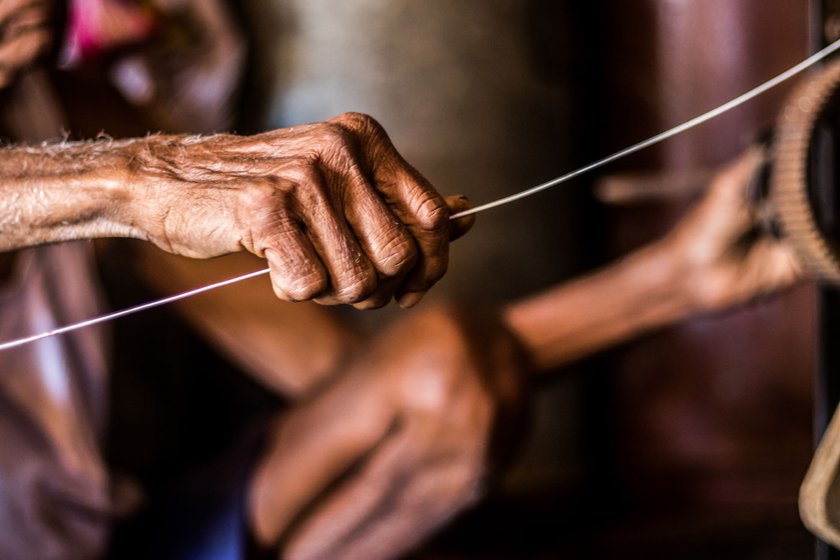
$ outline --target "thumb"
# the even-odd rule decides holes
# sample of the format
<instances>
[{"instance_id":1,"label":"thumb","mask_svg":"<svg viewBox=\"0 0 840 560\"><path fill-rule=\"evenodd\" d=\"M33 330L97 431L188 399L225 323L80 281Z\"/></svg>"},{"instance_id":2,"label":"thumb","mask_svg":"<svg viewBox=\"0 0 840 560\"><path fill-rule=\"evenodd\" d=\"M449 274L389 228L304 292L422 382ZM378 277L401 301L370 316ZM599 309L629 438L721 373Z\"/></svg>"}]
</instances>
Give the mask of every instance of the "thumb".
<instances>
[{"instance_id":1,"label":"thumb","mask_svg":"<svg viewBox=\"0 0 840 560\"><path fill-rule=\"evenodd\" d=\"M450 241L454 241L466 234L473 226L475 222L475 215L461 217L450 221L449 232L449 237ZM469 209L473 206L465 195L453 195L445 197L445 201L450 211L450 216Z\"/></svg>"}]
</instances>

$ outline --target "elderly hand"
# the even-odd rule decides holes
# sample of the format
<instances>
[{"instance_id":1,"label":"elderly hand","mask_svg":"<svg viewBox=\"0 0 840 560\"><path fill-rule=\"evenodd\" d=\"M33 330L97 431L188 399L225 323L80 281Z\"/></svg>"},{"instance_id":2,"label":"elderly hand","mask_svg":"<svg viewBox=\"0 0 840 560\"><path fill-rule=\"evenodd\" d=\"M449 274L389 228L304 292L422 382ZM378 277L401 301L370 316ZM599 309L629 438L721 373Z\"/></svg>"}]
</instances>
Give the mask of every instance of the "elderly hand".
<instances>
[{"instance_id":1,"label":"elderly hand","mask_svg":"<svg viewBox=\"0 0 840 560\"><path fill-rule=\"evenodd\" d=\"M436 307L405 318L372 342L336 383L280 420L275 434L253 477L250 490L250 516L257 540L268 547L282 543L282 557L298 560L383 559L399 556L479 497L502 430L510 434L523 402L523 361L517 344L497 322L466 316L456 308Z\"/></svg>"},{"instance_id":2,"label":"elderly hand","mask_svg":"<svg viewBox=\"0 0 840 560\"><path fill-rule=\"evenodd\" d=\"M315 299L324 304L351 303L360 308L382 307L394 295L402 306L412 306L447 271L449 242L471 226L471 218L449 221L450 213L465 209L467 203L461 196L445 200L397 153L383 129L371 117L348 113L326 122L273 131L254 136L152 136L133 140L4 147L0 163L0 250L11 250L40 244L84 238L133 237L147 240L171 253L203 259L245 249L268 260L274 289L279 298L292 301Z\"/></svg>"},{"instance_id":3,"label":"elderly hand","mask_svg":"<svg viewBox=\"0 0 840 560\"><path fill-rule=\"evenodd\" d=\"M323 123L284 129L249 137L218 135L206 137L153 137L137 142L131 163L132 203L138 226L148 239L166 251L192 257L210 257L245 249L268 260L275 292L283 300L297 301L315 298L322 303L350 303L364 309L385 305L394 294L401 305L412 306L447 270L449 239L463 232L471 220L450 224L449 214L465 207L465 200L455 197L447 204L420 174L410 167L395 150L383 129L372 118L358 114L346 114Z\"/></svg>"},{"instance_id":4,"label":"elderly hand","mask_svg":"<svg viewBox=\"0 0 840 560\"><path fill-rule=\"evenodd\" d=\"M755 209L748 201L748 185L760 162L761 156L757 150L750 150L715 176L704 199L691 211L665 239L660 245L677 260L678 277L694 311L712 312L791 285L803 275L794 253L780 241L760 229Z\"/></svg>"}]
</instances>

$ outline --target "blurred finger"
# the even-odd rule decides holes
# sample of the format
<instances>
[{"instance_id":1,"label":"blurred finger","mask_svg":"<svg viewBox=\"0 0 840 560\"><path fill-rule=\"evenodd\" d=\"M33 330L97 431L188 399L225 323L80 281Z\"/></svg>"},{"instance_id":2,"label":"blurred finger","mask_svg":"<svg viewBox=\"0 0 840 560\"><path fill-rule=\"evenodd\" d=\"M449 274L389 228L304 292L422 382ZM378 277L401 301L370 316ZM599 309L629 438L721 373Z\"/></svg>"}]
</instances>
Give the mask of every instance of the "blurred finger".
<instances>
[{"instance_id":1,"label":"blurred finger","mask_svg":"<svg viewBox=\"0 0 840 560\"><path fill-rule=\"evenodd\" d=\"M761 150L754 148L748 150L739 157L725 166L715 177L710 188L716 196L728 198L734 202L738 202L742 206L747 202L747 188L751 178L763 161L763 155ZM736 196L740 200L734 200Z\"/></svg>"},{"instance_id":2,"label":"blurred finger","mask_svg":"<svg viewBox=\"0 0 840 560\"><path fill-rule=\"evenodd\" d=\"M0 45L0 69L7 72L14 71L27 64L38 57L49 46L52 35L49 30L41 28L35 28L22 31L6 41L3 41Z\"/></svg>"},{"instance_id":3,"label":"blurred finger","mask_svg":"<svg viewBox=\"0 0 840 560\"><path fill-rule=\"evenodd\" d=\"M358 390L348 381L343 380L303 408L295 410L282 421L272 439L269 452L264 455L251 481L249 500L250 511L256 537L266 545L273 546L300 514L343 474L387 437L392 427L391 410L382 404L381 395L375 391Z\"/></svg>"},{"instance_id":4,"label":"blurred finger","mask_svg":"<svg viewBox=\"0 0 840 560\"><path fill-rule=\"evenodd\" d=\"M18 15L31 10L39 10L46 14L48 3L46 0L0 0L0 30L4 30L13 20L18 19Z\"/></svg>"},{"instance_id":5,"label":"blurred finger","mask_svg":"<svg viewBox=\"0 0 840 560\"><path fill-rule=\"evenodd\" d=\"M422 456L428 449L423 440L407 429L385 441L366 462L362 471L350 479L301 523L300 528L290 539L285 551L291 560L379 559L394 558L410 549L479 496L472 472L457 461L442 461L438 455Z\"/></svg>"},{"instance_id":6,"label":"blurred finger","mask_svg":"<svg viewBox=\"0 0 840 560\"><path fill-rule=\"evenodd\" d=\"M342 547L334 549L321 557L310 557L334 560L385 560L401 557L412 550L433 534L462 507L454 507L445 500L440 500L436 503L427 502L425 509L414 505L398 506L383 512L382 516L377 516L376 520L359 529L354 537ZM446 477L446 473L438 473L438 476ZM291 560L298 560L293 555Z\"/></svg>"},{"instance_id":7,"label":"blurred finger","mask_svg":"<svg viewBox=\"0 0 840 560\"><path fill-rule=\"evenodd\" d=\"M283 551L290 560L310 560L344 558L342 552L358 533L368 526L387 521L391 516L393 503L402 497L396 494L404 489L411 461L406 459L413 456L410 438L404 432L392 434L378 446L375 454L368 458L361 470L348 479L339 489L316 508L314 512L301 522L299 529L291 535ZM368 560L375 560L376 556L370 556Z\"/></svg>"}]
</instances>

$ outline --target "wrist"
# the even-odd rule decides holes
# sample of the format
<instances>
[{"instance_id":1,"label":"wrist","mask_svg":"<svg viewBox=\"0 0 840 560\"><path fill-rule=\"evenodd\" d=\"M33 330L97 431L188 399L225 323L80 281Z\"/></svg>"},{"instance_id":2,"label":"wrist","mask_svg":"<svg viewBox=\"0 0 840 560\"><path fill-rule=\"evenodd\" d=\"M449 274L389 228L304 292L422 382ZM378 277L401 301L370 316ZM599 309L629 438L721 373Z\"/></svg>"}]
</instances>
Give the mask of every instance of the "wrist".
<instances>
[{"instance_id":1,"label":"wrist","mask_svg":"<svg viewBox=\"0 0 840 560\"><path fill-rule=\"evenodd\" d=\"M627 267L632 271L626 282L638 282L641 292L646 295L645 300L651 308L649 323L652 328L679 320L697 311L697 303L692 287L694 280L693 271L684 258L679 247L676 247L666 238L648 246L628 257Z\"/></svg>"},{"instance_id":2,"label":"wrist","mask_svg":"<svg viewBox=\"0 0 840 560\"><path fill-rule=\"evenodd\" d=\"M684 315L709 313L721 310L731 304L733 283L731 278L716 264L718 260L708 253L702 245L696 246L677 236L671 234L655 244L654 250L669 261L671 292L671 298L681 306Z\"/></svg>"},{"instance_id":3,"label":"wrist","mask_svg":"<svg viewBox=\"0 0 840 560\"><path fill-rule=\"evenodd\" d=\"M120 209L119 221L131 231L130 236L150 242L171 252L166 231L166 220L169 213L168 209L174 206L180 192L176 189L166 188L172 186L172 179L180 177L182 173L177 164L178 158L184 147L184 136L156 134L127 141L120 145L118 151L114 156L117 160L114 174L120 177L121 184L120 188L124 203Z\"/></svg>"},{"instance_id":4,"label":"wrist","mask_svg":"<svg viewBox=\"0 0 840 560\"><path fill-rule=\"evenodd\" d=\"M147 234L142 227L138 212L139 202L145 199L139 185L137 169L137 143L131 140L84 143L68 146L65 158L72 158L81 163L80 169L73 171L72 177L62 179L72 191L80 211L77 215L85 219L85 230L81 236L88 238L119 237L147 238ZM75 237L75 231L69 234Z\"/></svg>"},{"instance_id":5,"label":"wrist","mask_svg":"<svg viewBox=\"0 0 840 560\"><path fill-rule=\"evenodd\" d=\"M505 322L523 344L538 372L543 372L587 356L610 346L681 319L693 311L680 261L672 246L666 243L655 243L635 252L622 260L601 270L510 305L504 311Z\"/></svg>"}]
</instances>

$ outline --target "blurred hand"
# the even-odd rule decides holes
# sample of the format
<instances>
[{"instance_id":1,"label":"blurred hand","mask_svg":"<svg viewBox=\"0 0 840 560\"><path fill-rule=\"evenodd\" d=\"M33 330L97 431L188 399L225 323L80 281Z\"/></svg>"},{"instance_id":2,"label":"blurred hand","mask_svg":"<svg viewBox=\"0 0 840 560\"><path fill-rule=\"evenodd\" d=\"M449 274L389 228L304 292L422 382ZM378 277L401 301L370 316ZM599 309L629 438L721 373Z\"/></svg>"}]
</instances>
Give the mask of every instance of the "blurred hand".
<instances>
[{"instance_id":1,"label":"blurred hand","mask_svg":"<svg viewBox=\"0 0 840 560\"><path fill-rule=\"evenodd\" d=\"M246 49L245 41L225 3L219 0L148 0L146 3L156 15L156 31L154 35L121 54L114 62L110 73L112 82L129 101L145 109L154 122L163 130L177 132L218 132L229 129L234 111L235 93L241 77ZM96 0L102 2L112 2L115 0Z\"/></svg>"},{"instance_id":2,"label":"blurred hand","mask_svg":"<svg viewBox=\"0 0 840 560\"><path fill-rule=\"evenodd\" d=\"M523 361L517 344L498 322L465 315L456 308L436 307L411 315L383 333L362 352L340 379L310 402L303 404L282 418L250 484L250 515L257 540L267 546L281 545L281 557L295 560L386 559L407 551L480 496L494 453L502 443L501 433L510 436L523 400Z\"/></svg>"},{"instance_id":3,"label":"blurred hand","mask_svg":"<svg viewBox=\"0 0 840 560\"><path fill-rule=\"evenodd\" d=\"M346 114L323 123L278 130L254 136L213 135L208 137L154 136L128 144L129 216L121 218L140 231L139 235L169 252L192 257L206 258L245 249L268 260L274 290L281 299L295 301L313 299L326 304L351 303L362 309L383 306L395 295L402 306L413 306L447 270L449 241L464 232L473 222L469 218L450 222L449 215L467 207L462 197L451 197L448 204L396 151L382 128L372 118L358 114Z\"/></svg>"},{"instance_id":4,"label":"blurred hand","mask_svg":"<svg viewBox=\"0 0 840 560\"><path fill-rule=\"evenodd\" d=\"M790 286L802 276L801 268L791 250L759 227L755 208L749 203L747 190L751 178L760 164L761 156L757 150L750 150L715 176L705 197L678 225L664 240L663 247L678 261L679 281L683 283L693 308L697 311L716 311L752 298Z\"/></svg>"},{"instance_id":5,"label":"blurred hand","mask_svg":"<svg viewBox=\"0 0 840 560\"><path fill-rule=\"evenodd\" d=\"M50 47L53 37L51 26L53 22L52 13L53 2L48 0L0 0L0 88L7 86L21 70L29 66Z\"/></svg>"}]
</instances>

